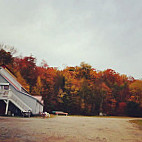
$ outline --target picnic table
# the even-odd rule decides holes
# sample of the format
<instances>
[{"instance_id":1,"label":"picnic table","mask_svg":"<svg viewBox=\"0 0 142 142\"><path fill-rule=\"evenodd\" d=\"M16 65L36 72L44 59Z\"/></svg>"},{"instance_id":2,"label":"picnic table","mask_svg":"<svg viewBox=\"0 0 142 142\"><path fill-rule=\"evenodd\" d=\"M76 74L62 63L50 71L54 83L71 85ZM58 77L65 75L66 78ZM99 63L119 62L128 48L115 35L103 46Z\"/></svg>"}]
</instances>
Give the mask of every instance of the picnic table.
<instances>
[{"instance_id":1,"label":"picnic table","mask_svg":"<svg viewBox=\"0 0 142 142\"><path fill-rule=\"evenodd\" d=\"M52 111L53 114L60 115L66 115L67 117L68 113L60 111Z\"/></svg>"}]
</instances>

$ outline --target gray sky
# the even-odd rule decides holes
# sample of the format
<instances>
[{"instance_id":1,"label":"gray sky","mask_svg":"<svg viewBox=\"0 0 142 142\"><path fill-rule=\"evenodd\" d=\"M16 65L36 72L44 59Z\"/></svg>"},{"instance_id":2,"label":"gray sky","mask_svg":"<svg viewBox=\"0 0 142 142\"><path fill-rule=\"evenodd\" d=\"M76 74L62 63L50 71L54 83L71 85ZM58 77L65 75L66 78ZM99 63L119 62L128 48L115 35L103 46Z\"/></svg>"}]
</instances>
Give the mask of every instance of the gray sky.
<instances>
[{"instance_id":1,"label":"gray sky","mask_svg":"<svg viewBox=\"0 0 142 142\"><path fill-rule=\"evenodd\" d=\"M104 70L110 68L122 74L130 75L138 79L142 78L142 7L142 0L0 0L0 43L2 43L13 46L18 50L18 54L25 56L34 55L37 59L39 64L43 59L46 60L49 66L58 67L62 69L66 66L74 66L79 65L83 61L91 65L98 70Z\"/></svg>"}]
</instances>

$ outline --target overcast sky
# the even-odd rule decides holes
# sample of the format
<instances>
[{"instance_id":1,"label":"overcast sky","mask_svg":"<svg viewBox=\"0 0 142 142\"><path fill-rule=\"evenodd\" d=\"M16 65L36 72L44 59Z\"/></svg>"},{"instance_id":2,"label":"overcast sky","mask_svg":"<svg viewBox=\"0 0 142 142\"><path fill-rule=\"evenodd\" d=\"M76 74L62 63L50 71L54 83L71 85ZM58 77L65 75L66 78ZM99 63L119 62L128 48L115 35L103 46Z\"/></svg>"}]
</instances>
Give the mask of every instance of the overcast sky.
<instances>
[{"instance_id":1,"label":"overcast sky","mask_svg":"<svg viewBox=\"0 0 142 142\"><path fill-rule=\"evenodd\" d=\"M67 66L78 66L83 61L89 64L98 70L104 70L110 68L121 74L125 74L140 79L142 78L142 0L0 0L0 43L13 46L17 49L19 55L27 56L32 55L37 58L38 64L44 59L47 62L49 66L58 67L61 69Z\"/></svg>"}]
</instances>

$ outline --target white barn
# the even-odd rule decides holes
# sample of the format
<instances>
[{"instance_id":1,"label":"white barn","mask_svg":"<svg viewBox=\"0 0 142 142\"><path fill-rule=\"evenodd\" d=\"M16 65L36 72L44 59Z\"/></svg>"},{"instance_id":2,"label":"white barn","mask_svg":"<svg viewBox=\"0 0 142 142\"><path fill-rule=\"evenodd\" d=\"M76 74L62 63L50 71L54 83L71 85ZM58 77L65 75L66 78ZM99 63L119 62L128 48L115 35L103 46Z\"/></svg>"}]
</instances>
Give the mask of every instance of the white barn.
<instances>
[{"instance_id":1,"label":"white barn","mask_svg":"<svg viewBox=\"0 0 142 142\"><path fill-rule=\"evenodd\" d=\"M0 115L18 115L27 114L38 115L38 114L43 112L43 106L42 102L38 101L40 100L30 95L22 86L16 79L8 69L4 66L0 66Z\"/></svg>"}]
</instances>

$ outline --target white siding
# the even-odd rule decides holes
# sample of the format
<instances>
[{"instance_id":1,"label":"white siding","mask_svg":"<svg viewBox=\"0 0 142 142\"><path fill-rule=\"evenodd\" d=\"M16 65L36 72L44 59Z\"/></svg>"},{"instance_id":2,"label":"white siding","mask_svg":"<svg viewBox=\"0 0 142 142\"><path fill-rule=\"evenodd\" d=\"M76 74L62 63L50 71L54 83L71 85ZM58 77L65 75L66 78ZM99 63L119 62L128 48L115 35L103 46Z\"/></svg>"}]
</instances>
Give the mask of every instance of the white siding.
<instances>
[{"instance_id":1,"label":"white siding","mask_svg":"<svg viewBox=\"0 0 142 142\"><path fill-rule=\"evenodd\" d=\"M34 114L38 114L39 112L43 112L43 105L40 104L37 99L28 94L21 92L21 86L9 73L2 68L1 70L0 68L0 83L7 83L11 84L9 86L11 87L9 87L12 92L18 97L26 104L31 108L32 108L32 113ZM8 76L7 77L6 79L2 76L4 75L4 76ZM15 87L14 85L13 87L13 84L16 85L16 89ZM18 88L20 89L17 90L17 88ZM7 80L8 77L9 80ZM2 69L2 73L1 71Z\"/></svg>"},{"instance_id":2,"label":"white siding","mask_svg":"<svg viewBox=\"0 0 142 142\"><path fill-rule=\"evenodd\" d=\"M21 87L22 87L20 83L8 72L2 67L0 67L0 75L1 73L3 77L4 76L8 81L10 83L14 86L20 91L21 91Z\"/></svg>"}]
</instances>

